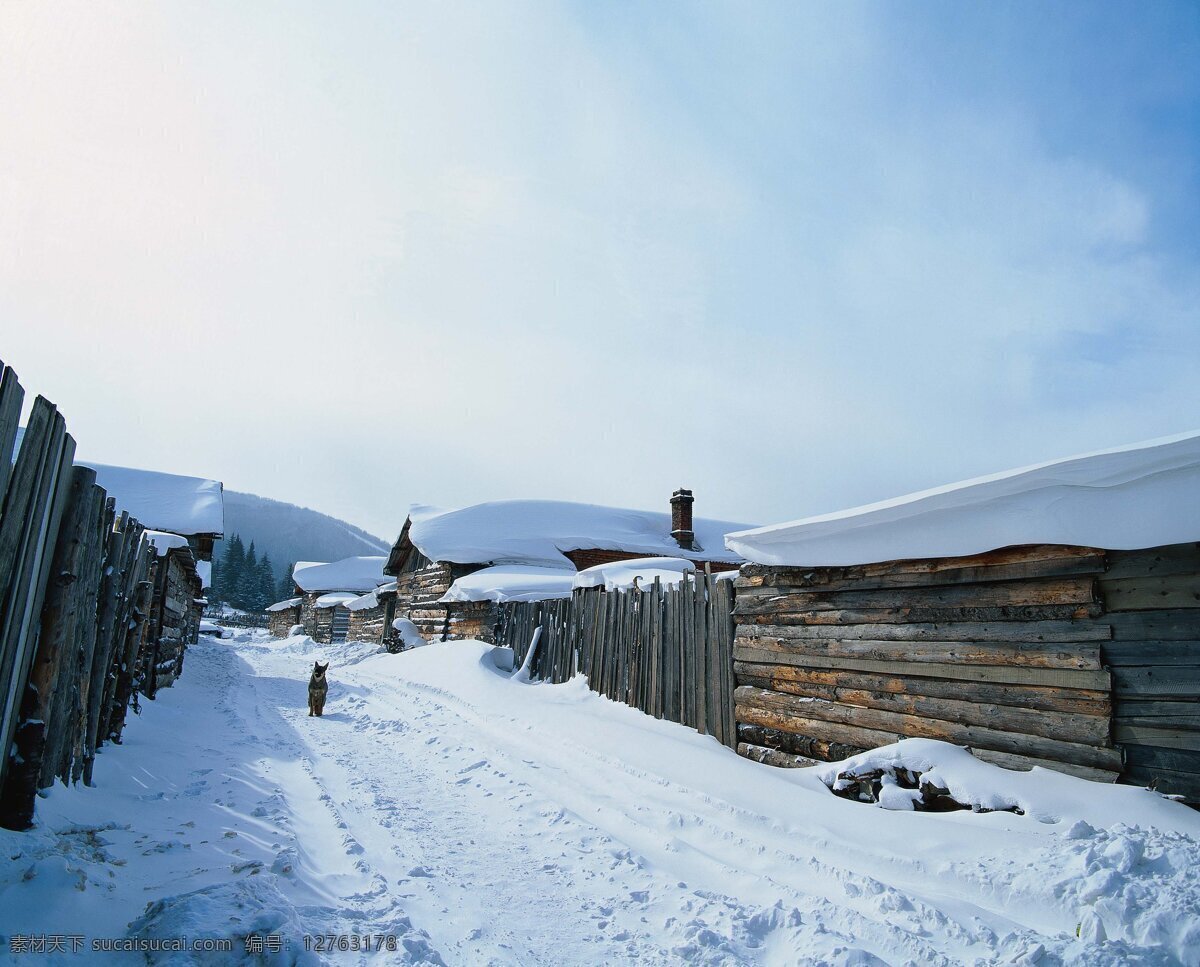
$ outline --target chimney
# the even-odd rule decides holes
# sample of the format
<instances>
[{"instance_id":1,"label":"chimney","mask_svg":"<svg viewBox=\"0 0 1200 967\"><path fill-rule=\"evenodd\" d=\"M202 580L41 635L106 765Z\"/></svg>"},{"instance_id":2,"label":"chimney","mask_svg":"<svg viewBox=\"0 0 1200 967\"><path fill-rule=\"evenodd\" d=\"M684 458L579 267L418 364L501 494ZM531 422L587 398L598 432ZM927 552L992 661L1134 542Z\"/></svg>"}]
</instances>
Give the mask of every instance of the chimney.
<instances>
[{"instance_id":1,"label":"chimney","mask_svg":"<svg viewBox=\"0 0 1200 967\"><path fill-rule=\"evenodd\" d=\"M683 550L694 550L694 537L692 507L694 499L690 490L680 488L671 496L672 520L672 528L671 535Z\"/></svg>"}]
</instances>

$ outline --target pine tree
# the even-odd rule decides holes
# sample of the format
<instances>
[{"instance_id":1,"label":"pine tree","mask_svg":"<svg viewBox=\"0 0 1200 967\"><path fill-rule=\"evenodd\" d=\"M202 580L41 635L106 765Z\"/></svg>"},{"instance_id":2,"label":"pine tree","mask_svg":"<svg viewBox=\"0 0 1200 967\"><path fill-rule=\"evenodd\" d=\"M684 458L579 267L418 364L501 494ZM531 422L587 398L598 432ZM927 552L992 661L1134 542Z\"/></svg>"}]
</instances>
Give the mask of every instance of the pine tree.
<instances>
[{"instance_id":1,"label":"pine tree","mask_svg":"<svg viewBox=\"0 0 1200 967\"><path fill-rule=\"evenodd\" d=\"M274 601L275 580L273 567L270 560L269 553L264 553L259 565L257 580L256 602L253 610L260 611L264 609Z\"/></svg>"},{"instance_id":2,"label":"pine tree","mask_svg":"<svg viewBox=\"0 0 1200 967\"><path fill-rule=\"evenodd\" d=\"M216 586L221 600L232 605L236 605L241 577L245 561L245 555L244 546L239 534L235 533L226 546L223 560L218 570L221 582Z\"/></svg>"},{"instance_id":3,"label":"pine tree","mask_svg":"<svg viewBox=\"0 0 1200 967\"><path fill-rule=\"evenodd\" d=\"M280 600L291 599L295 594L295 587L293 575L295 564L293 561L285 567L282 579L279 586L279 596Z\"/></svg>"},{"instance_id":4,"label":"pine tree","mask_svg":"<svg viewBox=\"0 0 1200 967\"><path fill-rule=\"evenodd\" d=\"M253 604L257 597L259 572L257 556L253 539L246 552L242 569L237 582L237 599L235 606L244 610L252 610Z\"/></svg>"}]
</instances>

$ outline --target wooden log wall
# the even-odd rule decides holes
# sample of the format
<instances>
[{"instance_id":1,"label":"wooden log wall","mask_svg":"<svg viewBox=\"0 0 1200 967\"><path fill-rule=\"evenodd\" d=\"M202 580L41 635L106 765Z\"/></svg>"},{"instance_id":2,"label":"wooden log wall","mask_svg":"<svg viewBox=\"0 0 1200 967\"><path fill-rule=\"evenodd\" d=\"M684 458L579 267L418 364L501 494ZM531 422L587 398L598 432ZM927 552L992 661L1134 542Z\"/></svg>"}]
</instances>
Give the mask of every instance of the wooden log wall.
<instances>
[{"instance_id":1,"label":"wooden log wall","mask_svg":"<svg viewBox=\"0 0 1200 967\"><path fill-rule=\"evenodd\" d=\"M40 396L34 403L16 461L12 460L23 392L13 371L0 365L0 729L0 824L12 829L26 829L32 821L37 790L58 780L91 784L96 751L106 743L119 743L127 709L136 696L138 670L150 645L147 629L156 558L139 522L117 513L105 491L95 484L95 471L73 465L74 444L54 406Z\"/></svg>"},{"instance_id":2,"label":"wooden log wall","mask_svg":"<svg viewBox=\"0 0 1200 967\"><path fill-rule=\"evenodd\" d=\"M1114 739L1126 755L1122 781L1153 786L1161 791L1185 796L1191 802L1200 803L1200 543L1189 543L1138 551L1109 551L1108 567L1098 583L1113 637L1102 645L1102 658L1113 674Z\"/></svg>"},{"instance_id":3,"label":"wooden log wall","mask_svg":"<svg viewBox=\"0 0 1200 967\"><path fill-rule=\"evenodd\" d=\"M657 581L648 589L619 592L594 589L576 591L571 599L501 605L502 620L497 642L512 648L518 668L525 659L535 628L543 629L531 667L532 678L561 683L580 672L586 676L590 689L656 717L680 723L711 735L732 748L737 744L733 712L733 582L717 581L710 573L669 588Z\"/></svg>"},{"instance_id":4,"label":"wooden log wall","mask_svg":"<svg viewBox=\"0 0 1200 967\"><path fill-rule=\"evenodd\" d=\"M446 605L447 613L446 640L475 639L494 644L496 630L501 620L500 607L496 602L488 601L479 602L453 602Z\"/></svg>"},{"instance_id":5,"label":"wooden log wall","mask_svg":"<svg viewBox=\"0 0 1200 967\"><path fill-rule=\"evenodd\" d=\"M172 549L158 559L152 609L153 647L144 668L142 692L152 700L159 689L170 686L182 673L186 647L198 639L200 581L196 574L191 550L185 547Z\"/></svg>"},{"instance_id":6,"label":"wooden log wall","mask_svg":"<svg viewBox=\"0 0 1200 967\"><path fill-rule=\"evenodd\" d=\"M300 623L300 605L298 604L290 608L269 612L267 616L269 633L275 638L284 638L290 636L291 628Z\"/></svg>"},{"instance_id":7,"label":"wooden log wall","mask_svg":"<svg viewBox=\"0 0 1200 967\"><path fill-rule=\"evenodd\" d=\"M454 637L461 638L474 637L481 624L470 620L479 616L468 609L455 610L440 601L456 579L479 569L484 565L464 565L442 562L398 575L394 616L410 619L427 641L439 641ZM455 617L468 620L461 632L455 629Z\"/></svg>"},{"instance_id":8,"label":"wooden log wall","mask_svg":"<svg viewBox=\"0 0 1200 967\"><path fill-rule=\"evenodd\" d=\"M1200 694L1199 556L1195 545L1131 553L1044 544L1004 549L972 557L892 562L844 568L792 568L746 565L738 582L737 628L734 651L739 752L778 765L836 759L906 737L929 737L969 746L979 757L1014 769L1040 765L1093 779L1147 781L1156 776L1162 789L1195 797L1200 767L1195 700Z\"/></svg>"}]
</instances>

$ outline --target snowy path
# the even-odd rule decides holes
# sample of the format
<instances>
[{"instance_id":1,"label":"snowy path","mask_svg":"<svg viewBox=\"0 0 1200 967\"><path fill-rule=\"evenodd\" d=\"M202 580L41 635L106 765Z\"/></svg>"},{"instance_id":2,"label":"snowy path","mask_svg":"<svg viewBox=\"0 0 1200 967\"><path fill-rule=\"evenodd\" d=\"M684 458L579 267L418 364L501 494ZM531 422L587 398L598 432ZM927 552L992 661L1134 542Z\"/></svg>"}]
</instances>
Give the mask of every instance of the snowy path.
<instances>
[{"instance_id":1,"label":"snowy path","mask_svg":"<svg viewBox=\"0 0 1200 967\"><path fill-rule=\"evenodd\" d=\"M1200 821L1183 807L1153 800L1169 830L1126 830L1109 820L1125 789L1087 814L1096 829L1003 814L900 815L835 799L808 774L774 770L739 759L713 741L596 697L579 682L557 687L518 685L497 672L487 647L465 641L390 657L363 645L316 646L310 640L245 638L193 647L182 682L146 712L126 746L104 757L105 789L53 793L40 812L48 829L98 828L102 857L59 848L32 880L0 886L0 900L37 898L38 916L49 931L62 907L53 886L80 874L104 901L93 915L91 935L120 935L150 899L164 901L133 929L144 935L212 932L221 915L290 937L290 957L371 963L376 954L305 955L301 935L394 935L406 960L452 964L719 963L1176 963L1200 955L1195 869L1200 858ZM315 657L332 659L330 702L321 720L306 716L306 677ZM129 801L139 805L129 829L99 818L128 810ZM137 876L104 876L106 861L136 866ZM0 916L0 933L19 927Z\"/></svg>"}]
</instances>

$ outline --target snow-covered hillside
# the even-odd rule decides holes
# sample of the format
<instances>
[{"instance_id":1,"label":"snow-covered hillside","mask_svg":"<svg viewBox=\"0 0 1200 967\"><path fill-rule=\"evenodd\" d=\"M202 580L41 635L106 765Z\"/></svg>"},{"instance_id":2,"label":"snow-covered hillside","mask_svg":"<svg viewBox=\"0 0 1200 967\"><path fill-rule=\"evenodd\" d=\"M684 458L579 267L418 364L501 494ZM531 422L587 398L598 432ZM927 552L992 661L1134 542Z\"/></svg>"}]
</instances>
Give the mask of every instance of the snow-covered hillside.
<instances>
[{"instance_id":1,"label":"snow-covered hillside","mask_svg":"<svg viewBox=\"0 0 1200 967\"><path fill-rule=\"evenodd\" d=\"M354 556L388 554L390 544L342 520L299 506L246 493L226 490L224 494L225 529L226 538L238 533L247 547L253 539L259 558L265 551L274 563L277 577L283 577L283 568L289 563L302 560L317 561L334 561ZM403 522L402 511L397 530Z\"/></svg>"},{"instance_id":2,"label":"snow-covered hillside","mask_svg":"<svg viewBox=\"0 0 1200 967\"><path fill-rule=\"evenodd\" d=\"M739 758L713 740L605 700L577 680L562 686L520 684L509 677L501 652L468 640L391 655L363 643L335 646L243 635L190 648L184 677L130 725L123 747L97 761L98 789L56 790L39 805L39 828L28 834L0 833L0 928L6 952L12 935L65 934L110 937L278 935L282 946L254 962L509 964L690 963L732 964L1194 963L1200 956L1200 815L1148 792L1067 779L1021 784L1030 815L894 812L837 798L820 781L821 770L776 770ZM331 661L329 699L323 719L306 715L306 683L314 660ZM396 953L319 952L305 936L373 937ZM988 783L1007 774L984 766Z\"/></svg>"}]
</instances>

